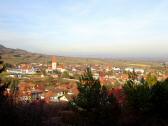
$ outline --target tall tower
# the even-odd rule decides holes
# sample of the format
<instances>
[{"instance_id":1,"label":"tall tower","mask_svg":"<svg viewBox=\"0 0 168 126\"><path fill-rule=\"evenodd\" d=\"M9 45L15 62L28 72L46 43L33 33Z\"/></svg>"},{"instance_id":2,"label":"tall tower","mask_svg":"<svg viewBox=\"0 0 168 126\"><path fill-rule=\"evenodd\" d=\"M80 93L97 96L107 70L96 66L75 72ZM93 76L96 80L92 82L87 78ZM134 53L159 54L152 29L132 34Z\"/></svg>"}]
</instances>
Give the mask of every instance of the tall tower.
<instances>
[{"instance_id":1,"label":"tall tower","mask_svg":"<svg viewBox=\"0 0 168 126\"><path fill-rule=\"evenodd\" d=\"M52 70L56 70L57 67L56 56L52 56Z\"/></svg>"}]
</instances>

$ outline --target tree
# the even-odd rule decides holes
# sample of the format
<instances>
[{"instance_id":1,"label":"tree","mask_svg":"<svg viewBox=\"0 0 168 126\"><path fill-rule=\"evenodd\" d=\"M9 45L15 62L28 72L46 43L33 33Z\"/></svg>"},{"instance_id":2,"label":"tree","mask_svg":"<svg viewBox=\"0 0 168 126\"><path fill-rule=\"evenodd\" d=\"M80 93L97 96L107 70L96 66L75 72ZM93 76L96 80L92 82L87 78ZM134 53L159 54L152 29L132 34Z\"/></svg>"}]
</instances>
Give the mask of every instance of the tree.
<instances>
[{"instance_id":1,"label":"tree","mask_svg":"<svg viewBox=\"0 0 168 126\"><path fill-rule=\"evenodd\" d=\"M50 76L48 78L47 76L46 83L47 81L47 86L50 86L54 84L54 78Z\"/></svg>"},{"instance_id":2,"label":"tree","mask_svg":"<svg viewBox=\"0 0 168 126\"><path fill-rule=\"evenodd\" d=\"M150 73L147 75L147 79L146 80L149 85L152 86L157 83L157 77L153 74Z\"/></svg>"},{"instance_id":3,"label":"tree","mask_svg":"<svg viewBox=\"0 0 168 126\"><path fill-rule=\"evenodd\" d=\"M9 98L11 97L7 97L9 96L5 94L6 90L8 87L10 83L8 82L6 82L2 81L2 78L0 78L0 125L3 126L10 125L14 125L15 117L16 119L15 114L15 110L14 108L12 99ZM0 60L0 75L4 70L5 72L5 68L3 62L3 61ZM1 56L0 58L1 60Z\"/></svg>"},{"instance_id":4,"label":"tree","mask_svg":"<svg viewBox=\"0 0 168 126\"><path fill-rule=\"evenodd\" d=\"M128 115L131 115L137 120L137 117L139 121L137 121L136 121L135 125L163 125L167 125L168 117L168 79L164 80L166 81L159 81L153 85L149 85L145 80L143 84L135 84L135 82L129 80L124 86L125 102L126 103L124 107Z\"/></svg>"},{"instance_id":5,"label":"tree","mask_svg":"<svg viewBox=\"0 0 168 126\"><path fill-rule=\"evenodd\" d=\"M119 116L120 115L120 111L119 106L117 102L115 97L113 95L109 95L108 90L103 86L101 86L100 82L98 79L94 79L91 72L90 68L87 68L87 69L84 74L84 75L81 76L77 85L79 92L79 93L75 99L71 102L82 116L86 119L87 119L89 124L86 125L103 125L116 124Z\"/></svg>"},{"instance_id":6,"label":"tree","mask_svg":"<svg viewBox=\"0 0 168 126\"><path fill-rule=\"evenodd\" d=\"M135 69L133 69L133 72L128 72L129 79L132 80L136 80L138 76L136 72L135 73Z\"/></svg>"},{"instance_id":7,"label":"tree","mask_svg":"<svg viewBox=\"0 0 168 126\"><path fill-rule=\"evenodd\" d=\"M15 95L17 94L19 81L17 78L13 78L15 79L11 79L10 82L9 88L10 88L12 94Z\"/></svg>"},{"instance_id":8,"label":"tree","mask_svg":"<svg viewBox=\"0 0 168 126\"><path fill-rule=\"evenodd\" d=\"M152 109L152 113L154 113L158 115L161 115L163 117L168 117L168 107L167 109L168 103L168 79L165 80L160 82L159 81L151 87L151 91L152 97L151 96L152 107L153 111Z\"/></svg>"},{"instance_id":9,"label":"tree","mask_svg":"<svg viewBox=\"0 0 168 126\"><path fill-rule=\"evenodd\" d=\"M64 71L61 76L63 77L61 78L70 78L70 76L68 72L69 71Z\"/></svg>"},{"instance_id":10,"label":"tree","mask_svg":"<svg viewBox=\"0 0 168 126\"><path fill-rule=\"evenodd\" d=\"M7 68L12 68L14 66L12 64L6 63L3 65Z\"/></svg>"},{"instance_id":11,"label":"tree","mask_svg":"<svg viewBox=\"0 0 168 126\"><path fill-rule=\"evenodd\" d=\"M140 84L136 85L134 81L130 80L124 85L123 90L124 88L124 93L126 97L126 107L127 107L132 110L130 111L143 113L149 110L150 108L150 101L151 95L150 88L147 83Z\"/></svg>"},{"instance_id":12,"label":"tree","mask_svg":"<svg viewBox=\"0 0 168 126\"><path fill-rule=\"evenodd\" d=\"M4 93L9 84L7 83L2 82L2 78L0 78L0 105L6 98L4 95ZM0 75L4 70L5 72L5 68L3 64L3 61L0 60ZM0 58L1 60L1 56Z\"/></svg>"}]
</instances>

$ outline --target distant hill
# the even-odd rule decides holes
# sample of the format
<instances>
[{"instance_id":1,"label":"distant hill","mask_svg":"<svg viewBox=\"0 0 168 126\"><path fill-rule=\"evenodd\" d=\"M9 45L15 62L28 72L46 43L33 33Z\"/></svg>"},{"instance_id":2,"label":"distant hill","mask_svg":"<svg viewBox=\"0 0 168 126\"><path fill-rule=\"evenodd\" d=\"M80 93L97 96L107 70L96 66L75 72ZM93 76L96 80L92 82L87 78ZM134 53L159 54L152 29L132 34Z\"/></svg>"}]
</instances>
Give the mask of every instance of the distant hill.
<instances>
[{"instance_id":1,"label":"distant hill","mask_svg":"<svg viewBox=\"0 0 168 126\"><path fill-rule=\"evenodd\" d=\"M46 63L51 62L51 59L52 55L48 55L36 53L29 52L21 49L16 49L8 48L0 44L0 54L2 58L3 61L7 63L13 64L26 63ZM73 64L82 63L80 64L87 63L91 64L93 63L97 63L99 64L104 63L106 62L102 59L86 58L70 57L61 56L57 56L57 59L59 63L69 64Z\"/></svg>"},{"instance_id":2,"label":"distant hill","mask_svg":"<svg viewBox=\"0 0 168 126\"><path fill-rule=\"evenodd\" d=\"M0 44L0 49L5 49L6 47Z\"/></svg>"},{"instance_id":3,"label":"distant hill","mask_svg":"<svg viewBox=\"0 0 168 126\"><path fill-rule=\"evenodd\" d=\"M7 63L15 64L19 63L23 63L27 62L25 63L36 62L43 63L47 61L45 60L49 60L49 56L48 55L44 55L36 53L32 53L21 49L14 49L8 48L2 45L0 45L0 54L2 58L3 61Z\"/></svg>"},{"instance_id":4,"label":"distant hill","mask_svg":"<svg viewBox=\"0 0 168 126\"><path fill-rule=\"evenodd\" d=\"M52 55L48 55L36 53L29 52L21 49L16 49L8 48L0 44L0 54L2 58L2 60L6 63L14 64L25 63L47 63L51 62L51 59ZM147 61L139 60L135 60L117 59L106 59L90 58L72 57L60 56L56 56L59 63L68 64L106 64L112 66L130 66L130 64L134 64L138 66L140 66L137 64L148 65L158 65L158 62Z\"/></svg>"}]
</instances>

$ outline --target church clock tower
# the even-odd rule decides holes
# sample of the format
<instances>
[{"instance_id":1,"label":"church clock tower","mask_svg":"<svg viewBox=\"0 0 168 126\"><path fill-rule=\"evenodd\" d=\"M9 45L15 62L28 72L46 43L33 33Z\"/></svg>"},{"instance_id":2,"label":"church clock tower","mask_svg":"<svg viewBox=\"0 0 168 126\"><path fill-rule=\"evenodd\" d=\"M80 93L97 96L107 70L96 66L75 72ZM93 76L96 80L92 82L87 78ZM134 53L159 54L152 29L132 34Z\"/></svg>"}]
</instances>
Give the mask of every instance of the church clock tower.
<instances>
[{"instance_id":1,"label":"church clock tower","mask_svg":"<svg viewBox=\"0 0 168 126\"><path fill-rule=\"evenodd\" d=\"M57 66L56 56L52 56L52 70L56 70Z\"/></svg>"}]
</instances>

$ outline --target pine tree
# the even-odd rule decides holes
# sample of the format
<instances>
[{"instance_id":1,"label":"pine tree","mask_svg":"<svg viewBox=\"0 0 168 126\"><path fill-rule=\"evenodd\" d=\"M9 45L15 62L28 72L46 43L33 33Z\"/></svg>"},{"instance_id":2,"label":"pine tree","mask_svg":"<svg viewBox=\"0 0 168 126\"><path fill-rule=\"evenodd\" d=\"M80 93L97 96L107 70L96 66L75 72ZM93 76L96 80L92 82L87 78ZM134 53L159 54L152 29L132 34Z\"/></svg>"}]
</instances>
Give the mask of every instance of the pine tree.
<instances>
[{"instance_id":1,"label":"pine tree","mask_svg":"<svg viewBox=\"0 0 168 126\"><path fill-rule=\"evenodd\" d=\"M109 95L109 93L105 86L101 86L99 79L95 79L92 75L91 69L89 68L87 68L87 69L84 74L84 75L81 76L77 85L79 92L78 96L75 98L73 102L76 107L81 114L84 115L85 119L86 117L88 122L89 120L89 124L86 125L89 125L91 124L96 125L103 125L116 124L119 116L120 114L120 110L117 102L115 97L113 95Z\"/></svg>"},{"instance_id":2,"label":"pine tree","mask_svg":"<svg viewBox=\"0 0 168 126\"><path fill-rule=\"evenodd\" d=\"M15 112L14 112L15 110L11 100L9 98L6 94L5 92L9 85L9 82L4 82L3 83L2 78L0 78L0 125L3 126L15 124L14 123L16 117L15 116ZM0 75L5 69L5 68L3 64L3 61L0 60ZM1 56L0 58L1 60Z\"/></svg>"},{"instance_id":3,"label":"pine tree","mask_svg":"<svg viewBox=\"0 0 168 126\"><path fill-rule=\"evenodd\" d=\"M80 81L77 84L79 92L78 96L76 97L75 102L77 105L78 106L84 110L89 111L93 110L97 105L99 101L100 96L101 86L99 80L94 79L92 75L91 71L88 67L85 73L85 74L80 77Z\"/></svg>"},{"instance_id":4,"label":"pine tree","mask_svg":"<svg viewBox=\"0 0 168 126\"><path fill-rule=\"evenodd\" d=\"M136 73L134 67L132 72L128 72L129 79L135 81L137 79L138 75Z\"/></svg>"}]
</instances>

